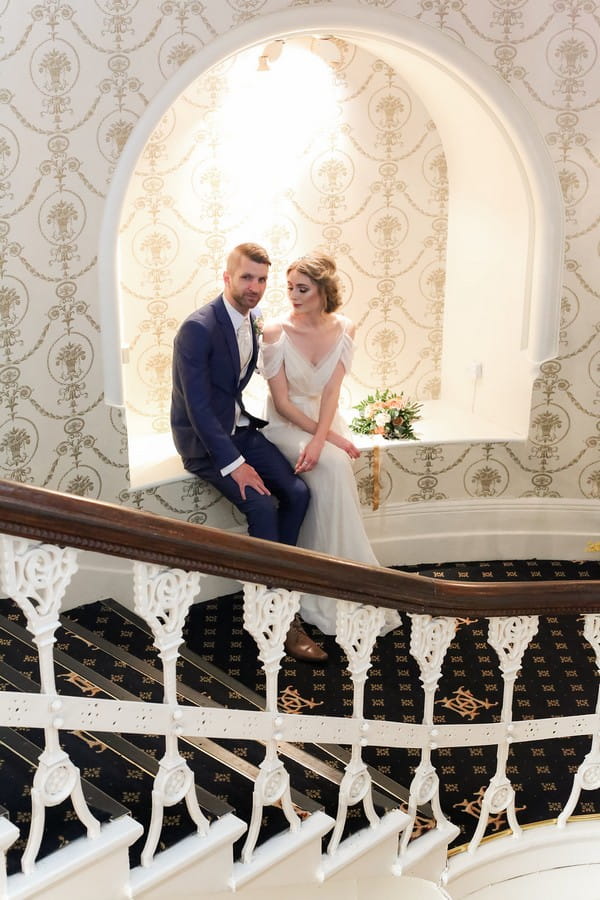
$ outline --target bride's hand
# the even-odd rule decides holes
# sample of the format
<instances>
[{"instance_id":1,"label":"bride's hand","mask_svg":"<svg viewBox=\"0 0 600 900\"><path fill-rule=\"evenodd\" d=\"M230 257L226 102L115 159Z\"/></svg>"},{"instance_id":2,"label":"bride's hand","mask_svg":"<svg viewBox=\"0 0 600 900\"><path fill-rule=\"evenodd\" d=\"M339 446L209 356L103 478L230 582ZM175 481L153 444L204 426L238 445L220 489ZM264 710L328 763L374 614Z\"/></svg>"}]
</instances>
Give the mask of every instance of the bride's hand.
<instances>
[{"instance_id":1,"label":"bride's hand","mask_svg":"<svg viewBox=\"0 0 600 900\"><path fill-rule=\"evenodd\" d=\"M331 432L328 439L335 445L346 452L351 459L359 459L361 452L352 441L335 432Z\"/></svg>"},{"instance_id":2,"label":"bride's hand","mask_svg":"<svg viewBox=\"0 0 600 900\"><path fill-rule=\"evenodd\" d=\"M294 470L297 475L311 470L317 465L323 446L323 441L313 438L309 442L301 451L298 457Z\"/></svg>"}]
</instances>

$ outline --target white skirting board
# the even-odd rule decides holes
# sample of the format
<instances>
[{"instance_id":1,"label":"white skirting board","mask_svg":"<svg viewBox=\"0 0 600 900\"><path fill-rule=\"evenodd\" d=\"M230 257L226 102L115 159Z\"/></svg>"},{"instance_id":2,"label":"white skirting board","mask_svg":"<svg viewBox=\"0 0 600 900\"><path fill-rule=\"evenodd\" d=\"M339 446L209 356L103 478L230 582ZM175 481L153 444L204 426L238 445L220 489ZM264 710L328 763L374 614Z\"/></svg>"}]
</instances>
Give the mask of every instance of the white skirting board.
<instances>
[{"instance_id":1,"label":"white skirting board","mask_svg":"<svg viewBox=\"0 0 600 900\"><path fill-rule=\"evenodd\" d=\"M417 502L386 506L376 511L365 510L365 526L380 562L384 565L522 559L530 558L568 560L600 559L600 502L585 500L543 500L534 498L484 501L476 500Z\"/></svg>"},{"instance_id":2,"label":"white skirting board","mask_svg":"<svg viewBox=\"0 0 600 900\"><path fill-rule=\"evenodd\" d=\"M448 892L453 900L473 900L481 894L482 900L503 900L509 896L512 900L526 900L543 897L547 900L556 900L566 898L596 900L600 895L598 888L598 875L600 871L600 822L592 816L588 821L571 821L563 829L552 823L527 826L517 838L511 835L499 837L482 844L472 856L467 851L450 857L446 876ZM586 883L595 885L593 891L586 890Z\"/></svg>"},{"instance_id":3,"label":"white skirting board","mask_svg":"<svg viewBox=\"0 0 600 900\"><path fill-rule=\"evenodd\" d=\"M364 510L365 525L375 551L382 565L409 565L458 561L528 559L600 559L600 503L587 500L545 500L527 498L523 499L482 501L439 501L386 505L376 511ZM80 569L68 587L64 608L68 608L110 597L131 609L133 604L132 565L130 561L82 551L79 555ZM233 592L240 587L236 581L207 575L202 581L198 600L206 600Z\"/></svg>"}]
</instances>

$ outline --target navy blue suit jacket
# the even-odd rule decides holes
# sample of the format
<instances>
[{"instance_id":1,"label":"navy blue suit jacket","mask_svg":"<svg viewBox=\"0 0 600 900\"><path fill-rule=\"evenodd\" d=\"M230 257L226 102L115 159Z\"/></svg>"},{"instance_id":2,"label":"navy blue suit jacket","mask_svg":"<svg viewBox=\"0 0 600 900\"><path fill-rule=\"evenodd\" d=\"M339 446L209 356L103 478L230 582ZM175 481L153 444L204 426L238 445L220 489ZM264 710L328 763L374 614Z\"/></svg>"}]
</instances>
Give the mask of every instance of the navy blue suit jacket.
<instances>
[{"instance_id":1,"label":"navy blue suit jacket","mask_svg":"<svg viewBox=\"0 0 600 900\"><path fill-rule=\"evenodd\" d=\"M171 416L171 427L175 445L185 465L188 459L210 459L219 471L241 456L231 438L235 420L236 403L255 369L258 349L256 334L252 327L253 353L245 375L240 383L240 361L236 334L221 295L214 300L193 312L180 326L174 341ZM265 425L263 421L247 415L253 425Z\"/></svg>"}]
</instances>

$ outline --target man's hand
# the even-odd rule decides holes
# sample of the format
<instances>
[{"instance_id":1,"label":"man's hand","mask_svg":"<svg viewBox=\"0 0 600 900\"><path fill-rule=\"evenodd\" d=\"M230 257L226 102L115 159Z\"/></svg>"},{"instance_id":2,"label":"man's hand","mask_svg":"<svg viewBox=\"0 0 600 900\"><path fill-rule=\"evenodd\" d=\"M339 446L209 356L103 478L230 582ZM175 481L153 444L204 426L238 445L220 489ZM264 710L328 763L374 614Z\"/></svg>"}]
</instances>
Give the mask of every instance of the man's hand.
<instances>
[{"instance_id":1,"label":"man's hand","mask_svg":"<svg viewBox=\"0 0 600 900\"><path fill-rule=\"evenodd\" d=\"M270 496L270 492L264 483L257 471L250 465L244 462L234 470L230 474L239 487L242 499L246 500L246 488L250 487L258 493Z\"/></svg>"}]
</instances>

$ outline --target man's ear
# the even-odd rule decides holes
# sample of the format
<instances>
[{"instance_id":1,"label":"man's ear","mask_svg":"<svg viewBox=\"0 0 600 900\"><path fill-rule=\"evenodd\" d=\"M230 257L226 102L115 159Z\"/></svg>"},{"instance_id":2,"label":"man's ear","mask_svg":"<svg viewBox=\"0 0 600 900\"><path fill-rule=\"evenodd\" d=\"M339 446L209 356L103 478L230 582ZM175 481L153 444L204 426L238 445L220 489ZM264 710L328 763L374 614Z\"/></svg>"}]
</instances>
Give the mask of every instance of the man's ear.
<instances>
[{"instance_id":1,"label":"man's ear","mask_svg":"<svg viewBox=\"0 0 600 900\"><path fill-rule=\"evenodd\" d=\"M224 284L228 287L230 287L230 284L231 280L229 272L226 269L223 273L223 280Z\"/></svg>"}]
</instances>

